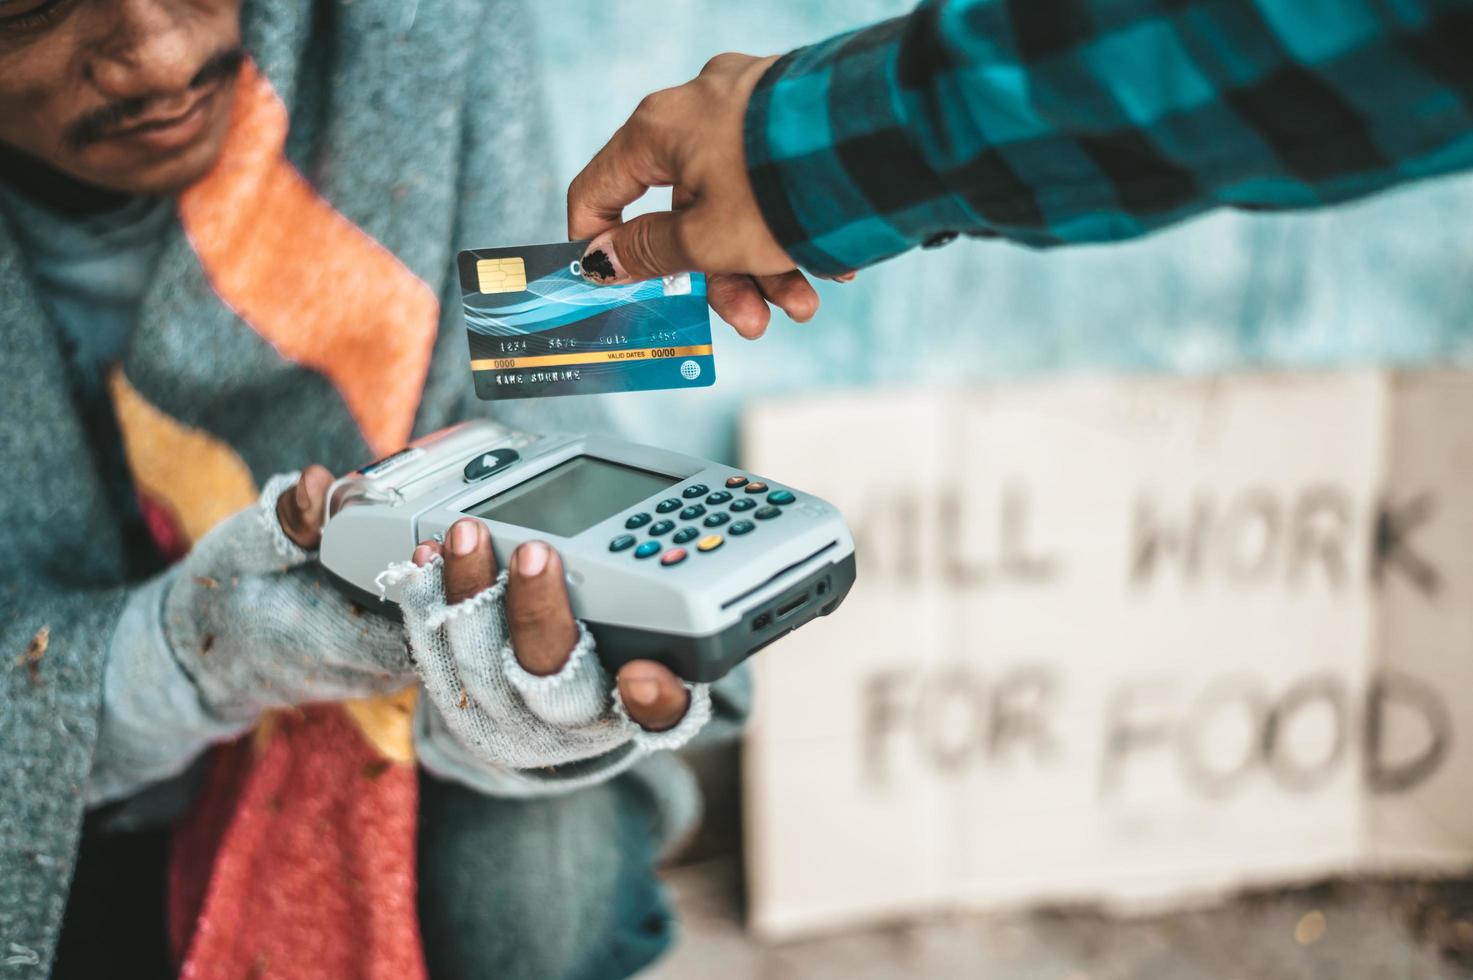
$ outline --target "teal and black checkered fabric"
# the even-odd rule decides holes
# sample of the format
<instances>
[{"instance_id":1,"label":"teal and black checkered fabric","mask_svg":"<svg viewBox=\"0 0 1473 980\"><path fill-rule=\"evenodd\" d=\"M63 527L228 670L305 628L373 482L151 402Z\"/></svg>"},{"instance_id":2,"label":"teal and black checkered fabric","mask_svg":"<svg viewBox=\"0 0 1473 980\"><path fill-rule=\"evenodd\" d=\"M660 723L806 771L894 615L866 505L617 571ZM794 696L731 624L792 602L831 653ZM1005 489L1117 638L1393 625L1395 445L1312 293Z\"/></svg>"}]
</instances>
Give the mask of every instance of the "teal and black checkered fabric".
<instances>
[{"instance_id":1,"label":"teal and black checkered fabric","mask_svg":"<svg viewBox=\"0 0 1473 980\"><path fill-rule=\"evenodd\" d=\"M1366 195L1400 182L1473 167L1473 0L930 0L912 14L790 53L769 69L752 98L746 121L746 157L757 199L774 234L801 266L821 274L860 268L919 245L965 235L996 236L1035 247L1130 238L1217 206L1273 210L1311 207Z\"/></svg>"}]
</instances>

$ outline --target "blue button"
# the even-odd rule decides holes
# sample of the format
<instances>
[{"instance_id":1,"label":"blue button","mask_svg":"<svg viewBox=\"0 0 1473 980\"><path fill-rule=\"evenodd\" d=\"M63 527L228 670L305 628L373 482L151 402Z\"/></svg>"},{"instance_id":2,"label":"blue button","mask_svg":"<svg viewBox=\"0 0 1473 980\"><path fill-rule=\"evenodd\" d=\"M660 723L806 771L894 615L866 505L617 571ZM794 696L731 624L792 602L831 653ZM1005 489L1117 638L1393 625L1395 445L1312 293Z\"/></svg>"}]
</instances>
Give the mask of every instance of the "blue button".
<instances>
[{"instance_id":1,"label":"blue button","mask_svg":"<svg viewBox=\"0 0 1473 980\"><path fill-rule=\"evenodd\" d=\"M635 544L636 539L633 535L627 534L622 534L612 540L609 546L609 550L615 552L623 551L631 547Z\"/></svg>"},{"instance_id":2,"label":"blue button","mask_svg":"<svg viewBox=\"0 0 1473 980\"><path fill-rule=\"evenodd\" d=\"M717 527L726 523L730 520L730 516L725 513L719 512L714 513L707 517L703 523L708 527Z\"/></svg>"},{"instance_id":3,"label":"blue button","mask_svg":"<svg viewBox=\"0 0 1473 980\"><path fill-rule=\"evenodd\" d=\"M650 514L641 512L630 516L626 521L626 528L631 529L635 529L648 524L652 519Z\"/></svg>"},{"instance_id":4,"label":"blue button","mask_svg":"<svg viewBox=\"0 0 1473 980\"><path fill-rule=\"evenodd\" d=\"M648 540L639 545L635 550L634 554L636 558L643 559L648 558L660 552L662 548L660 541Z\"/></svg>"},{"instance_id":5,"label":"blue button","mask_svg":"<svg viewBox=\"0 0 1473 980\"><path fill-rule=\"evenodd\" d=\"M733 502L729 509L734 512L743 512L754 508L758 505L754 499L748 498L742 498Z\"/></svg>"},{"instance_id":6,"label":"blue button","mask_svg":"<svg viewBox=\"0 0 1473 980\"><path fill-rule=\"evenodd\" d=\"M693 520L702 516L706 513L706 509L703 505L698 504L687 507L678 514L681 520Z\"/></svg>"},{"instance_id":7,"label":"blue button","mask_svg":"<svg viewBox=\"0 0 1473 980\"><path fill-rule=\"evenodd\" d=\"M754 515L758 520L769 520L781 516L782 512L778 507L772 506L767 506L756 511Z\"/></svg>"},{"instance_id":8,"label":"blue button","mask_svg":"<svg viewBox=\"0 0 1473 980\"><path fill-rule=\"evenodd\" d=\"M729 530L730 535L739 536L747 534L755 529L755 524L747 520L741 520L732 524Z\"/></svg>"},{"instance_id":9,"label":"blue button","mask_svg":"<svg viewBox=\"0 0 1473 980\"><path fill-rule=\"evenodd\" d=\"M671 512L680 508L682 505L680 498L667 498L659 503L656 508L657 512L663 514Z\"/></svg>"},{"instance_id":10,"label":"blue button","mask_svg":"<svg viewBox=\"0 0 1473 980\"><path fill-rule=\"evenodd\" d=\"M692 499L706 495L709 489L705 484L696 484L686 488L683 492L683 496L688 499Z\"/></svg>"},{"instance_id":11,"label":"blue button","mask_svg":"<svg viewBox=\"0 0 1473 980\"><path fill-rule=\"evenodd\" d=\"M793 503L796 499L794 494L787 490L776 490L769 494L766 499L769 504L784 506Z\"/></svg>"},{"instance_id":12,"label":"blue button","mask_svg":"<svg viewBox=\"0 0 1473 980\"><path fill-rule=\"evenodd\" d=\"M675 523L669 520L662 520L657 522L650 527L649 532L652 536L659 536L667 533L674 529Z\"/></svg>"},{"instance_id":13,"label":"blue button","mask_svg":"<svg viewBox=\"0 0 1473 980\"><path fill-rule=\"evenodd\" d=\"M726 491L717 491L707 496L705 503L713 505L717 505L725 503L732 499L732 494Z\"/></svg>"}]
</instances>

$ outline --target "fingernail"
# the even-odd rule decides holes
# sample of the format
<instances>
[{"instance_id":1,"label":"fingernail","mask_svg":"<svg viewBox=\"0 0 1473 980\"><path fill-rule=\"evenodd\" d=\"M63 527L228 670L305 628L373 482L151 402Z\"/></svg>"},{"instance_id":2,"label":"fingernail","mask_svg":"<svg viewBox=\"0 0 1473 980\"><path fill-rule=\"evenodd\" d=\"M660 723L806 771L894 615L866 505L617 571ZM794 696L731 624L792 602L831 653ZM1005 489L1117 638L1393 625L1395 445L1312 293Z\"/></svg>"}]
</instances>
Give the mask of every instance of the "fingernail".
<instances>
[{"instance_id":1,"label":"fingernail","mask_svg":"<svg viewBox=\"0 0 1473 980\"><path fill-rule=\"evenodd\" d=\"M580 261L581 273L585 279L596 284L616 284L629 281L612 247L612 236L606 232L592 241Z\"/></svg>"},{"instance_id":2,"label":"fingernail","mask_svg":"<svg viewBox=\"0 0 1473 980\"><path fill-rule=\"evenodd\" d=\"M434 551L429 545L423 544L416 547L412 557L413 563L419 566L424 566L430 563L434 555Z\"/></svg>"},{"instance_id":3,"label":"fingernail","mask_svg":"<svg viewBox=\"0 0 1473 980\"><path fill-rule=\"evenodd\" d=\"M520 575L526 577L534 577L540 574L546 566L548 561L548 547L542 542L534 541L523 544L517 551L515 557L516 572Z\"/></svg>"},{"instance_id":4,"label":"fingernail","mask_svg":"<svg viewBox=\"0 0 1473 980\"><path fill-rule=\"evenodd\" d=\"M857 277L857 271L851 271L834 277L834 281L841 283L848 283L854 281Z\"/></svg>"},{"instance_id":5,"label":"fingernail","mask_svg":"<svg viewBox=\"0 0 1473 980\"><path fill-rule=\"evenodd\" d=\"M309 510L311 503L309 491L304 479L300 477L294 489L295 500L300 512L304 514Z\"/></svg>"},{"instance_id":6,"label":"fingernail","mask_svg":"<svg viewBox=\"0 0 1473 980\"><path fill-rule=\"evenodd\" d=\"M649 707L655 704L659 696L659 683L649 679L626 680L624 694L625 700L638 706Z\"/></svg>"},{"instance_id":7,"label":"fingernail","mask_svg":"<svg viewBox=\"0 0 1473 980\"><path fill-rule=\"evenodd\" d=\"M477 527L472 520L463 520L453 526L450 535L450 546L453 553L459 556L465 556L473 553L478 541Z\"/></svg>"}]
</instances>

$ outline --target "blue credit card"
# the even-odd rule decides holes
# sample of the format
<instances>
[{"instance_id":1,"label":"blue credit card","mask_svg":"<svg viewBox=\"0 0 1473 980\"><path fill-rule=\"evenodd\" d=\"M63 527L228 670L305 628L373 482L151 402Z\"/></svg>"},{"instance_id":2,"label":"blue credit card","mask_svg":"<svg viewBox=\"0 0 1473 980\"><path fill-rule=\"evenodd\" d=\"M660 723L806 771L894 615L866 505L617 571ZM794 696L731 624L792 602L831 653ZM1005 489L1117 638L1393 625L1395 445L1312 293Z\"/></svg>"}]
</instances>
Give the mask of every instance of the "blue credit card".
<instances>
[{"instance_id":1,"label":"blue credit card","mask_svg":"<svg viewBox=\"0 0 1473 980\"><path fill-rule=\"evenodd\" d=\"M486 400L710 386L716 380L705 276L693 273L619 286L593 286L582 278L579 263L586 241L462 251L457 258L476 394Z\"/></svg>"}]
</instances>

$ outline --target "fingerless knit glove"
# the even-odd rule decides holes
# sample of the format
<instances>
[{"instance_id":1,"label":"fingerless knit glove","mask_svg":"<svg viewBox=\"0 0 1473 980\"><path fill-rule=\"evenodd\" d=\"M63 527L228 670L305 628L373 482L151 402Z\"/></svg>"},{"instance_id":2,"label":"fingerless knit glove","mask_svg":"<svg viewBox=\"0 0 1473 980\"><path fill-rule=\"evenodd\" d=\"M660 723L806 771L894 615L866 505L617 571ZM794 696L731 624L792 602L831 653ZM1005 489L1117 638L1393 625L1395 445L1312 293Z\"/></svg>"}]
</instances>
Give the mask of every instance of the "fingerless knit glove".
<instances>
[{"instance_id":1,"label":"fingerless knit glove","mask_svg":"<svg viewBox=\"0 0 1473 980\"><path fill-rule=\"evenodd\" d=\"M94 803L128 794L141 785L176 774L210 742L238 734L268 708L356 698L399 690L417 681L399 624L360 609L320 579L311 554L296 546L282 532L275 513L277 497L296 482L297 474L283 474L268 481L256 504L223 521L201 539L183 560L132 594L112 638L105 672L101 725L88 798Z\"/></svg>"},{"instance_id":2,"label":"fingerless knit glove","mask_svg":"<svg viewBox=\"0 0 1473 980\"><path fill-rule=\"evenodd\" d=\"M427 565L395 564L380 577L380 586L395 593L404 614L405 627L428 700L417 720L421 761L435 770L447 766L462 770L470 759L479 771L472 781L482 789L506 795L527 795L565 790L609 778L651 752L683 746L710 720L711 706L707 685L688 685L691 704L678 725L664 732L649 732L628 717L612 679L596 657L593 640L582 623L578 623L579 640L559 672L544 677L528 673L516 659L505 618L506 572L490 588L461 603L446 605L442 576L443 562L437 557Z\"/></svg>"}]
</instances>

